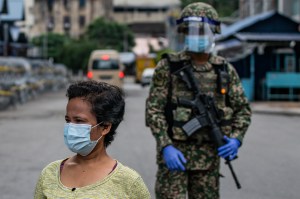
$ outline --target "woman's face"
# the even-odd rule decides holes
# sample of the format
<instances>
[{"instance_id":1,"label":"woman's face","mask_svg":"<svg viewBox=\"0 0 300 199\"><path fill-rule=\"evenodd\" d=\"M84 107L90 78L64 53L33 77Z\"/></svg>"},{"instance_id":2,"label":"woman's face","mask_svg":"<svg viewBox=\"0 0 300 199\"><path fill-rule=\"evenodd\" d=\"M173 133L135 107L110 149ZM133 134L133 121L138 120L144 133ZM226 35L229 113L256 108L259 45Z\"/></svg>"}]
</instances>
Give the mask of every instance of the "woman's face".
<instances>
[{"instance_id":1,"label":"woman's face","mask_svg":"<svg viewBox=\"0 0 300 199\"><path fill-rule=\"evenodd\" d=\"M67 123L82 124L89 124L93 126L97 124L96 116L91 113L91 105L89 102L78 97L79 98L74 98L68 101L68 103L66 107L66 112L65 119ZM97 127L91 129L90 139L93 140L97 140L101 135L101 131L99 131L100 127L98 125Z\"/></svg>"}]
</instances>

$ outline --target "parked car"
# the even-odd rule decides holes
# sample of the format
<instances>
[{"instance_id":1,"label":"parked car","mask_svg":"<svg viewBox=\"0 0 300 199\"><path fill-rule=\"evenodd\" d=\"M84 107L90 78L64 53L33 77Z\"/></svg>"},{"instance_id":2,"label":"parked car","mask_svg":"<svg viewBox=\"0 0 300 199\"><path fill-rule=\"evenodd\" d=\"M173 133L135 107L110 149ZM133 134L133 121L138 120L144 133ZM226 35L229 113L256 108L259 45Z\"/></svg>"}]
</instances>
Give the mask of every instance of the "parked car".
<instances>
[{"instance_id":1,"label":"parked car","mask_svg":"<svg viewBox=\"0 0 300 199\"><path fill-rule=\"evenodd\" d=\"M141 83L142 87L143 87L150 84L152 80L153 75L155 70L155 68L148 68L144 69L144 70L142 74L141 81Z\"/></svg>"}]
</instances>

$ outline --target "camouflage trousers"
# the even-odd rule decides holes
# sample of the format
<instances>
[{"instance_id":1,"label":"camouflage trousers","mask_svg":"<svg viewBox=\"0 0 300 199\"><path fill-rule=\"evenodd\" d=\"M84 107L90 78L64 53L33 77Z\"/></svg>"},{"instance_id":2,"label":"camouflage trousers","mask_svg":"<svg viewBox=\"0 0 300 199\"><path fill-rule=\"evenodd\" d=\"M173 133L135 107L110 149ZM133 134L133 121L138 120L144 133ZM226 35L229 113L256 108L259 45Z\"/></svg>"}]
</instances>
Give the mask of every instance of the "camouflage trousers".
<instances>
[{"instance_id":1,"label":"camouflage trousers","mask_svg":"<svg viewBox=\"0 0 300 199\"><path fill-rule=\"evenodd\" d=\"M182 172L178 171L169 171L166 166L162 165L158 167L156 184L155 187L156 199L187 199L185 198L192 199L219 199L219 164L212 164L212 167L208 170L195 170Z\"/></svg>"}]
</instances>

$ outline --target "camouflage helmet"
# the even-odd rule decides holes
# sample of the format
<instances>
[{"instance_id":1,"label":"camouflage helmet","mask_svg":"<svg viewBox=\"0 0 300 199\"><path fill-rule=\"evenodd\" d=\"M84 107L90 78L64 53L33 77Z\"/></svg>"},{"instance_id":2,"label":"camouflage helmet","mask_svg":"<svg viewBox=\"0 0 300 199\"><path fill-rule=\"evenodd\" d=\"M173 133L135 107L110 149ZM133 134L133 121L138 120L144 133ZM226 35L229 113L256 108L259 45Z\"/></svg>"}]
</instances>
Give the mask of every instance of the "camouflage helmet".
<instances>
[{"instance_id":1,"label":"camouflage helmet","mask_svg":"<svg viewBox=\"0 0 300 199\"><path fill-rule=\"evenodd\" d=\"M177 21L178 26L178 30L179 30L185 26L185 23L181 21L181 23L178 22L179 21L185 18L190 17L204 17L207 21L204 22L210 23L209 24L213 33L221 34L221 30L220 23L217 11L210 5L205 3L199 2L195 2L197 3L192 3L186 6L182 11L180 15L180 19L178 20Z\"/></svg>"}]
</instances>

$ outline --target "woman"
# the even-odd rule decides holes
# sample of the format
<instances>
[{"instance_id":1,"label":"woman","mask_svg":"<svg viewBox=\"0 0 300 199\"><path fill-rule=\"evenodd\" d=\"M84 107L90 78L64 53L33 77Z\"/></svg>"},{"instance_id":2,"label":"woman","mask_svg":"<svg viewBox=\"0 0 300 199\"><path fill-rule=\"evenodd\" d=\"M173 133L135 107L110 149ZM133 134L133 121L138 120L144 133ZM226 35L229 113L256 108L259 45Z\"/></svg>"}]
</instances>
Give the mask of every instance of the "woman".
<instances>
[{"instance_id":1,"label":"woman","mask_svg":"<svg viewBox=\"0 0 300 199\"><path fill-rule=\"evenodd\" d=\"M106 149L113 140L118 126L123 119L125 104L122 92L119 88L102 82L90 81L82 81L70 85L67 91L68 103L66 109L64 132L64 140L69 149L77 154L69 158L53 162L44 168L37 183L35 193L35 199L48 198L103 198L107 199L112 198L139 198L150 198L150 194L141 177L137 172L123 165L119 162L108 155Z\"/></svg>"}]
</instances>

